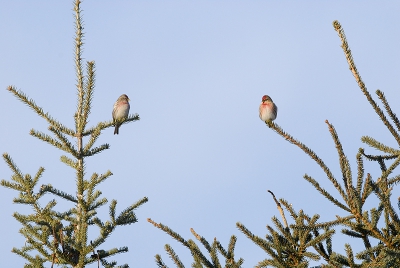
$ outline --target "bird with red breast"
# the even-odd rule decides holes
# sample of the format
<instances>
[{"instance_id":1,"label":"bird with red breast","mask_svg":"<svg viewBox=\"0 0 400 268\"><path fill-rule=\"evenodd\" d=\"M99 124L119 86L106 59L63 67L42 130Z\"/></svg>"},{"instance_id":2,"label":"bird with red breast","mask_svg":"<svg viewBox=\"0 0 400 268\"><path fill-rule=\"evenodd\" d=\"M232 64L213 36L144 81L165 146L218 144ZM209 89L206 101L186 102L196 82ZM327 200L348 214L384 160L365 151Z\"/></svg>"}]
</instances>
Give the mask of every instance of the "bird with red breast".
<instances>
[{"instance_id":1,"label":"bird with red breast","mask_svg":"<svg viewBox=\"0 0 400 268\"><path fill-rule=\"evenodd\" d=\"M262 101L259 107L259 116L262 121L266 122L270 122L276 119L278 109L276 105L268 95L264 95L262 98Z\"/></svg>"}]
</instances>

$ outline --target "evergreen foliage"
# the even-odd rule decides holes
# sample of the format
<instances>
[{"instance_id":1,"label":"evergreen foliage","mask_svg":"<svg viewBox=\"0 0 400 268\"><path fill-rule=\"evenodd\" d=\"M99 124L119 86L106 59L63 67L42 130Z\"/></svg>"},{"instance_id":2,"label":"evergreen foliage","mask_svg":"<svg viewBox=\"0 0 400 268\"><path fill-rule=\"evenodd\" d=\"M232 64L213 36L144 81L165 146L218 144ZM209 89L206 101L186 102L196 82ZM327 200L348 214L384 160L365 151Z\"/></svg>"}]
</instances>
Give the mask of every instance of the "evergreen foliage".
<instances>
[{"instance_id":1,"label":"evergreen foliage","mask_svg":"<svg viewBox=\"0 0 400 268\"><path fill-rule=\"evenodd\" d=\"M42 166L35 175L25 174L20 170L9 154L4 153L3 158L13 173L10 181L2 180L0 185L17 191L20 195L13 199L14 203L28 205L34 210L31 214L24 215L17 212L13 215L22 225L20 232L26 239L25 245L11 250L27 260L25 267L43 267L47 263L68 267L81 268L93 263L107 267L128 267L127 263L120 266L114 261L110 261L109 257L128 251L127 247L102 249L103 244L117 226L132 224L137 221L134 210L149 200L145 197L116 214L117 200L111 200L109 207L109 220L103 221L97 216L98 209L109 202L98 189L98 185L113 175L111 171L106 171L102 174L94 173L88 178L85 173L85 159L110 148L109 144L94 146L102 131L117 124L123 124L139 120L139 115L135 114L116 122L112 120L100 122L94 126L88 127L95 84L95 62L87 62L85 75L82 62L83 30L81 15L80 0L75 0L75 67L77 78L77 109L74 115L75 127L71 129L52 117L21 91L12 86L8 87L8 91L48 122L51 135L32 129L29 134L65 152L60 160L76 171L76 194L69 194L50 185L38 184L45 170ZM335 176L327 165L315 152L286 132L277 124L271 121L266 122L267 126L283 138L298 147L318 164L341 198L335 198L333 193L321 187L318 180L307 174L303 176L320 194L344 212L345 216L333 218L327 222L318 222L320 215L309 216L301 209L297 212L290 203L283 198L279 199L270 191L282 219L272 217L273 226L267 224L268 234L263 238L254 234L240 222L235 225L245 236L265 251L267 256L260 260L256 267L309 267L310 260L323 262L320 267L400 267L400 222L398 213L391 201L393 190L400 180L400 176L394 173L400 162L400 150L387 145L371 137L363 136L360 141L382 153L377 155L367 154L365 148L360 148L356 156L357 172L352 172L348 158L344 152L336 128L326 120L327 127L337 151L341 173ZM232 236L226 249L215 237L211 243L191 229L193 235L205 249L205 254L192 238L187 240L167 226L148 219L149 223L160 229L189 249L193 258L192 267L225 268L242 268L244 259L235 259L236 236ZM337 32L350 70L363 94L400 147L400 122L383 93L379 90L375 91L384 108L379 106L367 89L356 67L342 27L337 20L332 25ZM361 240L364 246L362 251L355 253L350 244L345 244L345 256L333 251L332 241L337 227L344 235ZM72 202L71 207L65 211L56 210L57 202L55 198L45 203L42 198L47 194ZM382 174L375 178L364 171L364 160L376 162ZM186 267L168 243L164 249L177 267ZM92 239L88 237L88 229L95 226L99 229L99 237ZM378 200L374 208L365 208L366 201L374 197ZM167 267L160 255L155 255L156 265L161 268ZM286 219L285 211L290 215L290 225ZM400 210L400 199L397 206ZM83 142L85 136L88 142Z\"/></svg>"},{"instance_id":2,"label":"evergreen foliage","mask_svg":"<svg viewBox=\"0 0 400 268\"><path fill-rule=\"evenodd\" d=\"M391 199L393 188L400 180L400 175L395 175L394 171L400 163L400 149L393 148L371 137L365 136L361 138L362 142L383 153L376 155L366 154L364 148L360 148L356 156L357 164L357 172L353 173L334 126L325 120L338 154L340 170L339 179L333 174L329 168L315 152L286 132L274 122L268 121L266 125L287 141L297 146L318 164L341 197L341 200L336 199L333 194L321 187L317 180L305 173L304 179L313 185L316 190L333 204L343 210L348 216L341 217L337 216L329 222L318 223L319 215L309 216L302 211L296 212L286 200L282 199L277 200L272 192L270 191L281 215L283 223L273 216L272 221L275 227L267 226L269 232L264 239L255 235L241 223L237 223L237 227L248 238L265 251L268 257L258 263L255 267L309 267L309 260L324 261L319 267L400 267L400 222L398 213L392 205ZM377 89L376 93L390 119L388 120L384 112L373 99L361 78L356 67L342 27L338 21L334 21L333 25L341 40L341 45L350 69L359 87L378 116L400 147L400 124L399 120L381 91ZM209 247L209 243L204 238L196 236L207 249L212 259L212 263L206 260L192 240L187 241L168 227L164 225L148 221L167 233L190 249L194 262L191 267L223 267L215 254L215 249ZM332 239L336 226L343 226L342 233L350 237L361 239L365 249L355 254L350 244L344 244L346 255L334 252L332 248ZM377 162L382 174L375 179L364 171L364 160ZM184 267L170 246L166 244L166 251L170 255L177 267ZM378 202L375 207L369 209L364 207L366 200L376 195ZM293 220L292 224L288 225L281 203ZM167 267L163 262L160 256L156 254L156 262L159 267ZM235 264L240 266L244 261L241 259ZM400 197L397 205L400 210ZM225 267L231 267L227 261ZM226 255L222 254L224 258L228 259Z\"/></svg>"},{"instance_id":3,"label":"evergreen foliage","mask_svg":"<svg viewBox=\"0 0 400 268\"><path fill-rule=\"evenodd\" d=\"M13 173L10 181L2 180L1 185L19 192L19 196L12 201L16 203L30 205L34 211L26 216L16 212L12 215L23 225L19 232L26 237L26 244L20 248L12 248L13 252L25 258L28 262L24 267L42 267L48 262L59 265L80 268L91 263L101 263L104 267L128 267L127 264L120 266L114 261L108 261L109 257L128 251L127 247L107 249L101 249L102 245L115 229L119 226L135 223L137 219L134 210L149 200L145 197L134 203L117 214L116 210L117 200L112 200L109 207L110 219L105 221L96 216L99 208L109 203L106 197L102 197L98 185L113 175L109 170L102 174L94 173L88 178L85 174L85 159L110 148L109 144L94 145L104 129L114 126L115 122L111 120L97 123L94 127L87 127L91 110L95 83L95 65L93 61L86 63L86 76L83 70L82 63L83 29L81 17L80 0L75 0L74 6L76 35L75 40L75 61L77 80L77 109L74 115L75 129L69 128L52 117L22 92L11 86L7 88L11 93L49 123L48 129L53 135L48 134L32 129L29 134L65 152L60 160L76 171L76 195L70 194L56 188L49 184L39 186L39 181L45 170L42 166L34 176L22 173L9 155L4 152L3 157ZM56 209L57 202L55 198L44 205L40 202L47 193L71 202L71 207L65 211L60 211ZM94 226L99 229L99 236L91 240L88 236L88 228ZM135 114L117 123L127 123L139 120L139 115ZM89 140L83 144L83 136ZM76 146L72 143L76 139Z\"/></svg>"},{"instance_id":4,"label":"evergreen foliage","mask_svg":"<svg viewBox=\"0 0 400 268\"><path fill-rule=\"evenodd\" d=\"M168 234L181 243L189 249L195 261L192 263L192 267L199 268L203 267L218 268L224 267L229 268L236 268L240 267L244 260L241 258L237 261L233 258L235 257L234 252L235 246L237 239L235 236L231 236L231 238L227 249L225 249L215 237L211 245L206 239L198 234L191 228L192 233L201 243L206 249L210 257L210 260L203 254L197 244L192 239L186 240L177 233L168 227L160 223L156 223L149 218L148 222L152 223L154 226L162 230ZM174 262L175 265L180 268L183 268L184 266L179 258L169 244L165 245L165 249L170 257ZM158 267L163 268L167 268L160 255L155 256ZM218 257L219 252L225 259L225 264L223 267Z\"/></svg>"}]
</instances>

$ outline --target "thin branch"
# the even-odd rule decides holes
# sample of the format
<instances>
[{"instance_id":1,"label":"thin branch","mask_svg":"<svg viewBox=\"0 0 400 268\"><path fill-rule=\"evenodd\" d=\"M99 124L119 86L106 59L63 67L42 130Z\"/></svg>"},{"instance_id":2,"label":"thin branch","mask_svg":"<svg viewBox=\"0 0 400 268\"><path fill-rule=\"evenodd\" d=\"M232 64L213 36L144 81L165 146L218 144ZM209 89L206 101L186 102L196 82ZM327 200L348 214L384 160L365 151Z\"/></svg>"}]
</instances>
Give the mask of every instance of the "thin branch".
<instances>
[{"instance_id":1,"label":"thin branch","mask_svg":"<svg viewBox=\"0 0 400 268\"><path fill-rule=\"evenodd\" d=\"M290 135L282 130L276 123L272 122L268 122L267 125L284 138L290 142L296 145L301 149L308 155L320 166L339 193L340 193L344 200L346 200L346 195L340 184L337 181L330 170L322 160L309 148L305 145L295 139Z\"/></svg>"},{"instance_id":2,"label":"thin branch","mask_svg":"<svg viewBox=\"0 0 400 268\"><path fill-rule=\"evenodd\" d=\"M358 85L363 93L367 98L367 99L382 121L391 133L396 140L400 146L400 137L399 135L385 116L383 112L380 108L372 98L360 76L357 69L355 64L353 58L351 51L348 45L346 37L341 25L336 19L333 23L333 27L337 32L341 40L342 44L341 46L343 50L347 60L350 69Z\"/></svg>"},{"instance_id":3,"label":"thin branch","mask_svg":"<svg viewBox=\"0 0 400 268\"><path fill-rule=\"evenodd\" d=\"M267 190L272 196L275 202L280 213L284 223L286 229L287 227L288 229L288 224L286 218L284 214L284 212L279 202L276 198L273 192L269 190Z\"/></svg>"}]
</instances>

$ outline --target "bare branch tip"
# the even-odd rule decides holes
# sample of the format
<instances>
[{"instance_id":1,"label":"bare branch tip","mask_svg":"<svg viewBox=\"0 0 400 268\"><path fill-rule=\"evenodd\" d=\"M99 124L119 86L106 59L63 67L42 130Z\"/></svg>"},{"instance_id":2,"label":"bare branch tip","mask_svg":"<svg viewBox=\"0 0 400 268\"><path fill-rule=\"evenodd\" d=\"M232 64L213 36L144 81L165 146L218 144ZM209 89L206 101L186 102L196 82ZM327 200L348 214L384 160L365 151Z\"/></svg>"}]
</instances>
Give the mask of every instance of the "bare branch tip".
<instances>
[{"instance_id":1,"label":"bare branch tip","mask_svg":"<svg viewBox=\"0 0 400 268\"><path fill-rule=\"evenodd\" d=\"M201 236L195 232L196 231L192 228L190 228L191 233L199 240L201 240Z\"/></svg>"},{"instance_id":2,"label":"bare branch tip","mask_svg":"<svg viewBox=\"0 0 400 268\"><path fill-rule=\"evenodd\" d=\"M340 31L342 27L341 26L341 25L338 20L334 20L336 21L333 21L333 26L336 31Z\"/></svg>"}]
</instances>

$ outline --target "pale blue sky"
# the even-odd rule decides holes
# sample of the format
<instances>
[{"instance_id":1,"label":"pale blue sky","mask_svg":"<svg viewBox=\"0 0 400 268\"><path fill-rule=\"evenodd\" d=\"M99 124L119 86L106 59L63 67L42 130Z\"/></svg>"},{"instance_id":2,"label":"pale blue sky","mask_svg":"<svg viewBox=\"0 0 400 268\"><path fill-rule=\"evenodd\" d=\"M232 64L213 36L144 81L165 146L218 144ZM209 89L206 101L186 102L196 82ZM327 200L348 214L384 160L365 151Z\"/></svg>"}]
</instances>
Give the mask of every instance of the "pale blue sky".
<instances>
[{"instance_id":1,"label":"pale blue sky","mask_svg":"<svg viewBox=\"0 0 400 268\"><path fill-rule=\"evenodd\" d=\"M118 200L117 212L146 195L150 201L137 210L138 223L120 228L107 240L106 247L128 246L130 251L113 258L120 264L127 263L132 267L156 267L153 256L159 252L170 267L174 267L164 251L165 243L171 244L188 268L192 259L188 250L164 233L147 222L147 217L167 225L187 239L192 238L190 227L210 241L216 236L225 247L232 233L237 236L236 256L245 259L244 267L251 267L266 257L263 251L235 228L239 220L254 233L263 237L273 215L279 216L275 203L267 193L267 189L311 215L319 213L322 220L333 220L333 214L346 215L331 204L302 178L306 172L339 197L317 165L298 148L283 139L263 124L258 117L258 106L264 93L270 95L279 108L277 122L283 129L313 149L340 179L340 172L336 152L325 122L326 118L335 126L355 171L355 155L360 146L365 147L360 140L361 135L369 135L391 146L395 143L363 96L349 70L332 22L338 19L344 28L359 71L371 93L378 89L384 91L390 103L396 103L400 97L399 24L400 3L393 1L236 1L99 1L87 0L83 2L85 35L84 59L96 61L96 89L90 121L92 125L99 121L111 119L112 105L123 92L131 98L131 112L141 115L141 120L121 127L119 136L114 136L111 128L104 132L98 143L110 143L111 149L87 160L87 174L111 170L115 175L99 187L106 198ZM72 2L68 1L2 1L0 11L0 31L2 36L0 46L0 103L3 129L0 133L0 152L8 152L24 173L34 174L41 165L47 169L40 183L49 184L74 194L75 190L74 172L59 161L61 152L28 135L31 128L48 133L46 122L6 91L7 85L15 85L61 122L72 128L76 97L73 45L74 32ZM22 267L24 260L11 252L11 248L23 245L24 239L18 232L20 225L11 215L15 211L29 212L24 206L11 204L17 192L1 187L0 202L2 209L0 256L5 267ZM343 252L343 244L349 241L357 252L361 243L343 236L339 230L333 241L335 250ZM0 161L0 179L10 179L11 173L4 161ZM378 171L374 163L365 163L366 172L376 175ZM100 213L105 221L108 216L108 205ZM58 207L65 208L66 203L61 200ZM366 153L378 153L368 148ZM399 105L392 105L396 113Z\"/></svg>"}]
</instances>

